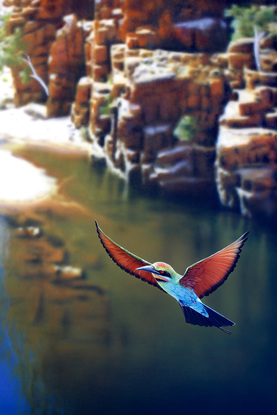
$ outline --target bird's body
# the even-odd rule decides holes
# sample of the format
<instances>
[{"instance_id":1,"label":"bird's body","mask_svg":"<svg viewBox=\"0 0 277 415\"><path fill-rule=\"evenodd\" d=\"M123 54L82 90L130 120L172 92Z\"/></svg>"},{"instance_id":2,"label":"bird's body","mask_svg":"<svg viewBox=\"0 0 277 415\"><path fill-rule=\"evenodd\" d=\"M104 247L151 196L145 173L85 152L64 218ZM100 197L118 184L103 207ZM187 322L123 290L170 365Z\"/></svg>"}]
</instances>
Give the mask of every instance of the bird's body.
<instances>
[{"instance_id":1,"label":"bird's body","mask_svg":"<svg viewBox=\"0 0 277 415\"><path fill-rule=\"evenodd\" d=\"M182 275L178 274L171 266L165 263L160 262L152 265L156 269L163 269L170 273L171 278L170 281L164 281L160 279L156 278L156 280L160 287L167 293L174 298L179 302L181 301L183 304L189 306L197 311L202 313L207 314L205 311L201 301L197 296L192 289L183 286L178 282L182 279Z\"/></svg>"},{"instance_id":2,"label":"bird's body","mask_svg":"<svg viewBox=\"0 0 277 415\"><path fill-rule=\"evenodd\" d=\"M202 326L212 326L217 327L229 334L230 332L224 329L223 326L231 326L236 324L220 314L203 303L200 298L211 293L222 284L233 270L237 262L242 247L247 239L247 232L237 240L220 251L188 267L183 275L176 272L169 264L162 262L156 262L152 264L131 253L114 242L102 232L97 223L96 224L98 235L103 245L107 252L117 265L127 272L161 289L177 300L181 307L188 323L195 324Z\"/></svg>"},{"instance_id":3,"label":"bird's body","mask_svg":"<svg viewBox=\"0 0 277 415\"><path fill-rule=\"evenodd\" d=\"M185 315L186 306L192 310L201 315L202 315L208 319L209 315L205 308L204 304L202 302L197 296L192 289L186 288L179 284L179 280L170 281L170 283L162 282L158 282L161 287L170 295L177 300L181 307Z\"/></svg>"}]
</instances>

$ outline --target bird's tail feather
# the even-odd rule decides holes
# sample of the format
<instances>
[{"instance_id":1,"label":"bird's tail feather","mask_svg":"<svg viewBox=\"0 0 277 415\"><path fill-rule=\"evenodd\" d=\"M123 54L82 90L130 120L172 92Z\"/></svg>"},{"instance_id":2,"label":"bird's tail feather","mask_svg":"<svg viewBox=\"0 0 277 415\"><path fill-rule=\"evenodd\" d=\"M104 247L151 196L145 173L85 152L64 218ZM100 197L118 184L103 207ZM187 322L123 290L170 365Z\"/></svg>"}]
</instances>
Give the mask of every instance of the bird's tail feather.
<instances>
[{"instance_id":1,"label":"bird's tail feather","mask_svg":"<svg viewBox=\"0 0 277 415\"><path fill-rule=\"evenodd\" d=\"M217 312L209 307L203 304L205 310L208 314L208 316L205 316L190 307L186 306L181 302L179 302L185 316L186 322L196 325L210 327L216 327L220 329L228 334L232 333L221 326L233 326L235 323Z\"/></svg>"}]
</instances>

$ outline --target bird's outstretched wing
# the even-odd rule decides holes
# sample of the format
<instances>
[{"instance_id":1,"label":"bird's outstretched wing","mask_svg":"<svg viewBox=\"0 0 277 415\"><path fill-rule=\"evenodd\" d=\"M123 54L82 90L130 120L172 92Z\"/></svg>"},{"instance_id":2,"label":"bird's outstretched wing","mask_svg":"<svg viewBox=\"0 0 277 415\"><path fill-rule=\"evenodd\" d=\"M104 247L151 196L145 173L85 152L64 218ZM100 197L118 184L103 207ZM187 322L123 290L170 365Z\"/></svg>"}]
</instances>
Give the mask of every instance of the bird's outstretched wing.
<instances>
[{"instance_id":1,"label":"bird's outstretched wing","mask_svg":"<svg viewBox=\"0 0 277 415\"><path fill-rule=\"evenodd\" d=\"M183 287L192 288L198 297L201 298L208 295L222 285L227 278L234 269L239 258L242 247L247 239L248 232L247 232L234 242L223 249L208 257L188 267L184 275L179 282Z\"/></svg>"},{"instance_id":2,"label":"bird's outstretched wing","mask_svg":"<svg viewBox=\"0 0 277 415\"><path fill-rule=\"evenodd\" d=\"M150 265L150 263L131 253L111 240L108 236L105 235L99 227L96 221L95 221L97 232L101 242L103 246L109 255L116 264L125 271L134 276L138 278L161 289L160 287L151 273L144 271L137 270L137 268L148 265Z\"/></svg>"}]
</instances>

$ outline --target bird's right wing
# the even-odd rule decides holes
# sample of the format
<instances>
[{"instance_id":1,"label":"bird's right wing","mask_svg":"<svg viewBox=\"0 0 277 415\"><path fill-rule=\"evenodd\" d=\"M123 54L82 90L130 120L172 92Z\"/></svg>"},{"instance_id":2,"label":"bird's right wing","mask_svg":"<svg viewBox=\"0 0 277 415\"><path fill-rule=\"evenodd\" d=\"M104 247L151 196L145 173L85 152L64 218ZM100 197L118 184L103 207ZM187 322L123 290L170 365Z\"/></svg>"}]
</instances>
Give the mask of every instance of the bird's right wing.
<instances>
[{"instance_id":1,"label":"bird's right wing","mask_svg":"<svg viewBox=\"0 0 277 415\"><path fill-rule=\"evenodd\" d=\"M184 275L179 282L183 287L192 288L198 297L201 298L208 295L219 287L227 278L234 269L239 258L242 247L247 239L248 232L247 232L241 236L241 237L231 244L212 255L188 267Z\"/></svg>"},{"instance_id":2,"label":"bird's right wing","mask_svg":"<svg viewBox=\"0 0 277 415\"><path fill-rule=\"evenodd\" d=\"M140 279L161 289L160 287L151 273L136 269L143 266L150 265L150 263L133 254L125 249L114 242L107 236L105 235L99 227L96 221L95 221L97 232L101 242L103 246L108 254L117 265L125 271L132 275Z\"/></svg>"}]
</instances>

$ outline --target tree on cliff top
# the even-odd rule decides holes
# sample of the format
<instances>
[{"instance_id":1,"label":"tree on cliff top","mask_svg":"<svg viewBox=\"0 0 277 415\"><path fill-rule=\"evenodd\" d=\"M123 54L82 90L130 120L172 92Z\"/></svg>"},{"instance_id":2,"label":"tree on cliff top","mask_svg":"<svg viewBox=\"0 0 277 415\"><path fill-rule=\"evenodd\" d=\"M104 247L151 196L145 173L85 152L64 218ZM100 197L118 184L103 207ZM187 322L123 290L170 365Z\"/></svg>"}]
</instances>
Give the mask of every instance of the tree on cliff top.
<instances>
[{"instance_id":1,"label":"tree on cliff top","mask_svg":"<svg viewBox=\"0 0 277 415\"><path fill-rule=\"evenodd\" d=\"M2 15L0 18L0 72L3 70L4 66L13 67L22 65L22 60L25 54L26 47L22 39L22 28L17 27L12 34L8 34L7 28L8 24L9 15Z\"/></svg>"},{"instance_id":2,"label":"tree on cliff top","mask_svg":"<svg viewBox=\"0 0 277 415\"><path fill-rule=\"evenodd\" d=\"M254 37L255 26L259 31L270 32L276 31L273 29L277 22L276 7L274 6L261 6L253 5L250 7L241 7L234 4L231 8L226 11L226 16L233 18L232 25L234 32L232 36L233 40L243 37Z\"/></svg>"}]
</instances>

